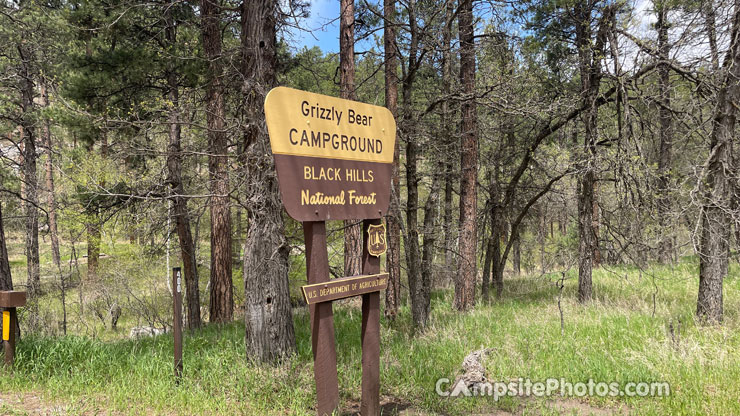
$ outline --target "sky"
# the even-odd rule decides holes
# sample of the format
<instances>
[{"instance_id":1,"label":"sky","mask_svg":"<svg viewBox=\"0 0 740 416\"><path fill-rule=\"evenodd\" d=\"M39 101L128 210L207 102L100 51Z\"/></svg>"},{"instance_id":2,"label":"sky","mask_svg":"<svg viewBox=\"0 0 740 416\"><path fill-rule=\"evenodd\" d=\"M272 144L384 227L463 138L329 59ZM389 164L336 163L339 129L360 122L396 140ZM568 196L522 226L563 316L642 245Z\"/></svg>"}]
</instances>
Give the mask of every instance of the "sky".
<instances>
[{"instance_id":1,"label":"sky","mask_svg":"<svg viewBox=\"0 0 740 416\"><path fill-rule=\"evenodd\" d=\"M339 26L340 0L310 0L310 17L297 22L302 29L292 28L288 32L289 42L297 52L305 47L310 48L317 46L325 53L337 53L339 49ZM630 0L634 11L629 31L639 38L655 38L655 33L652 25L657 20L653 10L653 0ZM706 45L685 43L673 49L673 55L680 60L689 60L699 58L708 54ZM630 67L636 64L634 60L639 54L636 47L629 42L621 42L623 50L622 64ZM674 24L671 34L672 41L676 41L678 36L687 29L680 24ZM718 15L723 15L722 11L718 10ZM676 15L673 19L681 19ZM363 44L358 47L363 48Z\"/></svg>"},{"instance_id":2,"label":"sky","mask_svg":"<svg viewBox=\"0 0 740 416\"><path fill-rule=\"evenodd\" d=\"M339 0L311 0L310 13L310 17L298 23L306 30L290 29L293 40L292 44L299 50L305 46L309 48L316 46L320 47L323 52L338 52L339 48L339 38L338 34L339 30L338 18L340 13Z\"/></svg>"}]
</instances>

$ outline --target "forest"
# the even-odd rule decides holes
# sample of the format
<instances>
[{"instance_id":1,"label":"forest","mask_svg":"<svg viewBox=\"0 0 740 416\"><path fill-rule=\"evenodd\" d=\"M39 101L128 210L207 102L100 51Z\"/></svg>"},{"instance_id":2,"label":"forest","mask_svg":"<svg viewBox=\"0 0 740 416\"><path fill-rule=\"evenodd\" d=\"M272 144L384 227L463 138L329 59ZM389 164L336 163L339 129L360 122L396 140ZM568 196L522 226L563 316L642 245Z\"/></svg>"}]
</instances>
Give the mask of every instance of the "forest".
<instances>
[{"instance_id":1,"label":"forest","mask_svg":"<svg viewBox=\"0 0 740 416\"><path fill-rule=\"evenodd\" d=\"M379 260L389 282L380 296L380 389L382 414L740 414L740 166L737 119L740 111L740 0L0 0L0 290L25 290L28 303L19 309L15 334L18 340L13 371L0 375L0 414L317 414L309 309L303 292L310 258L307 225L290 217L283 207L265 116L265 97L275 87L282 86L388 108L397 125L387 214L387 251ZM671 395L577 394L454 397L439 392L440 380L468 380L472 358L482 381L563 379L570 382L668 383ZM361 308L358 297L333 302L340 395L338 415L360 412ZM362 275L363 231L360 219L326 222L330 278ZM181 267L183 279L184 374L178 383L172 380L173 267ZM337 10L336 15L316 17L321 9ZM336 45L318 44L326 32ZM321 110L306 103L305 114Z\"/></svg>"}]
</instances>

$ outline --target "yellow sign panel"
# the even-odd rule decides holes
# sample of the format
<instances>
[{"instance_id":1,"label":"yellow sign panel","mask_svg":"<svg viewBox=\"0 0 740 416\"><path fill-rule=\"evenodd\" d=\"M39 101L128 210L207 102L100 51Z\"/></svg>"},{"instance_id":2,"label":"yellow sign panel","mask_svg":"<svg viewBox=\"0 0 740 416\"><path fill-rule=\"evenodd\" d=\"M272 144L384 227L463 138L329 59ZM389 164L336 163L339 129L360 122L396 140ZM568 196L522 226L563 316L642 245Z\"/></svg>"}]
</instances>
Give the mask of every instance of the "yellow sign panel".
<instances>
[{"instance_id":1,"label":"yellow sign panel","mask_svg":"<svg viewBox=\"0 0 740 416\"><path fill-rule=\"evenodd\" d=\"M383 107L282 87L277 87L270 91L265 100L265 113L273 153L284 155L302 156L372 162L389 164L393 162L396 128L395 121L389 110Z\"/></svg>"},{"instance_id":2,"label":"yellow sign panel","mask_svg":"<svg viewBox=\"0 0 740 416\"><path fill-rule=\"evenodd\" d=\"M7 311L3 311L3 338L4 342L9 340L10 330L10 312L6 310Z\"/></svg>"}]
</instances>

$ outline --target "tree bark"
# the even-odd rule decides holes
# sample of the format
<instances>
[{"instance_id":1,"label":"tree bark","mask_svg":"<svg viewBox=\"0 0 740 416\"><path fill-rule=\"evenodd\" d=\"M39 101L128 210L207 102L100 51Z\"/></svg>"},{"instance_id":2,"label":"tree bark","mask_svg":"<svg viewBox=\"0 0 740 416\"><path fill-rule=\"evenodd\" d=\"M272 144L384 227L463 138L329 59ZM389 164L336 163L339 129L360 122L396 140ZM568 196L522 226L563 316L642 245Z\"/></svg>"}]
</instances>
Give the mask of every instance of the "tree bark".
<instances>
[{"instance_id":1,"label":"tree bark","mask_svg":"<svg viewBox=\"0 0 740 416\"><path fill-rule=\"evenodd\" d=\"M560 213L558 220L558 228L561 236L567 235L568 229L567 231L568 217L568 205L566 200L564 198L562 206L562 210Z\"/></svg>"},{"instance_id":2,"label":"tree bark","mask_svg":"<svg viewBox=\"0 0 740 416\"><path fill-rule=\"evenodd\" d=\"M658 32L658 50L660 59L664 62L659 66L658 71L659 76L658 81L660 94L659 119L659 147L658 170L658 201L657 205L658 218L661 234L659 245L659 259L661 263L666 264L671 263L673 256L673 235L670 218L669 218L672 208L672 202L669 194L670 190L670 171L672 159L672 146L673 138L671 113L670 109L671 101L671 88L669 76L670 67L667 63L669 58L670 46L668 39L668 8L663 1L657 2L657 21L655 25Z\"/></svg>"},{"instance_id":3,"label":"tree bark","mask_svg":"<svg viewBox=\"0 0 740 416\"><path fill-rule=\"evenodd\" d=\"M405 82L403 91L404 121L404 136L406 136L406 174L407 190L406 213L406 229L405 247L407 263L407 276L409 284L409 294L411 302L412 317L416 326L423 327L426 321L423 317L426 309L426 303L420 273L418 215L419 202L418 187L419 180L417 170L418 148L413 132L413 128L410 124L410 85Z\"/></svg>"},{"instance_id":4,"label":"tree bark","mask_svg":"<svg viewBox=\"0 0 740 416\"><path fill-rule=\"evenodd\" d=\"M503 222L501 220L502 213L500 196L499 177L498 175L499 169L498 161L495 161L488 180L489 184L489 201L487 205L489 209L488 215L490 224L490 235L487 240L486 249L486 256L484 264L482 291L482 297L484 301L488 302L490 298L489 294L490 290L489 279L495 289L497 298L501 296L503 288L503 273L501 253L501 243ZM491 268L486 272L486 267Z\"/></svg>"},{"instance_id":5,"label":"tree bark","mask_svg":"<svg viewBox=\"0 0 740 416\"><path fill-rule=\"evenodd\" d=\"M516 276L521 275L521 244L520 237L521 227L517 227L512 230L513 249L512 258L513 271Z\"/></svg>"},{"instance_id":6,"label":"tree bark","mask_svg":"<svg viewBox=\"0 0 740 416\"><path fill-rule=\"evenodd\" d=\"M401 270L400 265L401 251L400 236L401 232L400 199L400 141L396 140L394 151L393 166L391 184L391 199L389 213L387 217L388 227L388 237L387 268L389 275L388 284L385 294L385 306L384 313L387 319L394 320L399 311ZM395 0L384 0L384 44L385 66L385 100L386 106L395 118L397 111L398 81L396 73L398 64L396 49L396 37L394 24L396 15Z\"/></svg>"},{"instance_id":7,"label":"tree bark","mask_svg":"<svg viewBox=\"0 0 740 416\"><path fill-rule=\"evenodd\" d=\"M602 75L601 68L607 31L613 19L614 9L608 6L603 9L596 38L592 43L591 19L593 4L585 2L577 2L574 11L575 19L576 45L578 49L579 69L584 110L581 114L581 119L584 126L584 143L582 159L579 163L580 176L578 184L579 274L578 301L585 302L592 298L592 271L596 249L596 232L594 228L594 187L596 180L596 151L598 111L597 99Z\"/></svg>"},{"instance_id":8,"label":"tree bark","mask_svg":"<svg viewBox=\"0 0 740 416\"><path fill-rule=\"evenodd\" d=\"M544 204L539 207L538 232L538 242L540 247L540 251L541 273L543 274L547 273L547 269L546 248L546 237L547 233L546 226L546 213L545 209Z\"/></svg>"},{"instance_id":9,"label":"tree bark","mask_svg":"<svg viewBox=\"0 0 740 416\"><path fill-rule=\"evenodd\" d=\"M46 148L47 156L45 163L45 177L47 197L48 221L52 253L52 259L55 266L59 271L61 265L56 210L56 198L53 174L53 149L50 126L48 120L44 120L42 131L43 146ZM48 108L49 102L46 79L42 76L40 80L40 105Z\"/></svg>"},{"instance_id":10,"label":"tree bark","mask_svg":"<svg viewBox=\"0 0 740 416\"><path fill-rule=\"evenodd\" d=\"M355 93L354 28L354 0L340 0L340 97L351 101L356 99ZM362 223L357 219L344 220L344 269L345 277L362 274Z\"/></svg>"},{"instance_id":11,"label":"tree bark","mask_svg":"<svg viewBox=\"0 0 740 416\"><path fill-rule=\"evenodd\" d=\"M478 157L477 140L475 92L475 46L474 39L473 6L472 0L461 0L459 7L460 67L460 80L466 100L461 104L462 121L461 126L461 148L460 225L459 245L460 259L458 264L455 291L454 307L458 310L466 310L472 308L475 303L475 286L477 274L476 260L477 238L476 222L477 202L477 190L476 185Z\"/></svg>"},{"instance_id":12,"label":"tree bark","mask_svg":"<svg viewBox=\"0 0 740 416\"><path fill-rule=\"evenodd\" d=\"M719 53L717 44L716 25L716 17L715 2L711 0L703 0L701 6L702 11L704 15L704 23L710 50L710 55L712 67L716 72L719 68Z\"/></svg>"},{"instance_id":13,"label":"tree bark","mask_svg":"<svg viewBox=\"0 0 740 416\"><path fill-rule=\"evenodd\" d=\"M505 258L502 254L501 249L501 241L505 234L503 223L501 220L502 212L501 206L498 204L494 204L492 208L491 215L494 219L491 239L492 249L491 261L492 275L492 282L496 297L501 298L504 286L503 279L505 264Z\"/></svg>"},{"instance_id":14,"label":"tree bark","mask_svg":"<svg viewBox=\"0 0 740 416\"><path fill-rule=\"evenodd\" d=\"M489 294L490 290L491 272L491 265L493 253L493 239L492 235L494 227L493 218L489 218L490 222L491 233L486 237L486 231L484 226L483 232L485 243L485 253L483 271L481 291L482 293L482 299L484 303L488 303L490 298Z\"/></svg>"},{"instance_id":15,"label":"tree bark","mask_svg":"<svg viewBox=\"0 0 740 416\"><path fill-rule=\"evenodd\" d=\"M237 205L235 208L235 223L234 235L232 243L232 254L235 256L233 262L237 265L244 261L241 257L241 251L244 243L242 240L242 236L245 232L244 228L243 219L243 210L241 206ZM237 155L241 158L245 151L241 146L238 146L237 151Z\"/></svg>"},{"instance_id":16,"label":"tree bark","mask_svg":"<svg viewBox=\"0 0 740 416\"><path fill-rule=\"evenodd\" d=\"M435 253L435 245L437 237L437 223L439 198L439 194L433 190L437 189L441 181L441 166L433 174L431 187L431 191L425 203L423 229L424 234L422 250L421 269L421 281L419 290L421 301L418 308L414 311L420 315L414 317L414 321L420 327L426 327L427 326L431 310L431 292L433 281L433 269Z\"/></svg>"},{"instance_id":17,"label":"tree bark","mask_svg":"<svg viewBox=\"0 0 740 416\"><path fill-rule=\"evenodd\" d=\"M243 1L242 10L242 69L244 77L244 94L247 114L245 137L245 145L247 153L247 208L249 224L244 254L245 318L247 355L263 362L273 362L291 355L295 350L295 336L291 309L289 285L289 261L290 247L286 239L278 183L266 128L263 104L268 91L276 85L277 47L276 29L279 10L277 0Z\"/></svg>"},{"instance_id":18,"label":"tree bark","mask_svg":"<svg viewBox=\"0 0 740 416\"><path fill-rule=\"evenodd\" d=\"M21 62L20 72L21 84L20 92L21 96L23 136L23 183L25 187L25 199L24 204L26 233L25 238L25 247L27 259L28 293L30 298L37 298L40 294L40 270L38 232L38 187L36 141L36 131L33 119L34 105L34 88L33 71L31 67L33 57L23 44L18 44L18 51Z\"/></svg>"},{"instance_id":19,"label":"tree bark","mask_svg":"<svg viewBox=\"0 0 740 416\"><path fill-rule=\"evenodd\" d=\"M592 293L592 269L593 265L592 260L593 253L592 208L592 185L594 181L594 174L591 168L586 168L586 171L578 182L578 214L579 248L578 256L579 268L578 293L578 301L585 302L591 299Z\"/></svg>"},{"instance_id":20,"label":"tree bark","mask_svg":"<svg viewBox=\"0 0 740 416\"><path fill-rule=\"evenodd\" d=\"M7 291L13 290L13 285L9 260L6 242L3 225L2 208L2 202L0 202L0 290ZM20 330L16 315L16 319L14 327L16 328L16 338L20 338ZM2 330L2 321L0 321L0 330Z\"/></svg>"},{"instance_id":21,"label":"tree bark","mask_svg":"<svg viewBox=\"0 0 740 416\"><path fill-rule=\"evenodd\" d=\"M730 47L723 63L724 80L717 96L717 103L713 122L710 146L710 154L706 177L703 181L703 192L704 200L701 212L702 227L699 247L700 267L699 286L696 315L699 319L708 323L720 323L723 318L723 280L728 270L729 243L732 214L730 210L732 197L734 172L733 167L733 141L737 115L736 103L740 101L740 1L735 1Z\"/></svg>"},{"instance_id":22,"label":"tree bark","mask_svg":"<svg viewBox=\"0 0 740 416\"><path fill-rule=\"evenodd\" d=\"M101 232L100 228L99 211L96 207L91 207L88 211L88 222L86 226L87 250L87 273L86 277L88 281L96 281L98 278L98 269L100 252Z\"/></svg>"},{"instance_id":23,"label":"tree bark","mask_svg":"<svg viewBox=\"0 0 740 416\"><path fill-rule=\"evenodd\" d=\"M190 218L184 193L184 186L182 182L181 137L181 128L179 100L179 88L176 70L173 59L168 62L167 74L168 96L172 106L169 111L169 140L167 160L168 174L168 181L173 193L171 198L182 259L186 291L186 299L187 311L186 316L187 328L191 330L201 327L199 283L194 244L190 227ZM175 49L177 32L176 24L170 14L172 9L168 7L166 13L167 26L166 31L167 44L173 54Z\"/></svg>"},{"instance_id":24,"label":"tree bark","mask_svg":"<svg viewBox=\"0 0 740 416\"><path fill-rule=\"evenodd\" d=\"M222 47L221 24L221 6L219 0L202 0L201 9L201 27L204 51L208 62L206 75L207 89L206 93L207 131L209 150L209 169L211 240L210 312L209 317L211 322L223 323L231 321L233 316L232 249L231 236L231 219L229 203L228 145L225 129L225 117L224 94L222 81L223 71L223 64L221 60Z\"/></svg>"},{"instance_id":25,"label":"tree bark","mask_svg":"<svg viewBox=\"0 0 740 416\"><path fill-rule=\"evenodd\" d=\"M425 313L428 302L425 293L420 267L419 227L418 222L419 196L418 186L420 181L418 171L419 146L417 141L412 98L412 92L419 64L418 57L419 35L415 11L415 0L411 0L408 5L410 36L407 70L402 83L402 121L400 125L402 136L406 141L406 175L407 189L406 212L406 232L404 237L407 266L407 276L409 284L409 295L411 302L412 318L416 327L422 327L426 324Z\"/></svg>"},{"instance_id":26,"label":"tree bark","mask_svg":"<svg viewBox=\"0 0 740 416\"><path fill-rule=\"evenodd\" d=\"M456 259L454 243L455 239L455 226L453 223L453 189L455 178L453 166L450 162L445 165L445 175L443 216L444 230L444 253L446 273L452 275L456 269L455 260Z\"/></svg>"},{"instance_id":27,"label":"tree bark","mask_svg":"<svg viewBox=\"0 0 740 416\"><path fill-rule=\"evenodd\" d=\"M2 203L0 203L0 290L13 290L13 285L6 242L3 225L2 208Z\"/></svg>"},{"instance_id":28,"label":"tree bark","mask_svg":"<svg viewBox=\"0 0 740 416\"><path fill-rule=\"evenodd\" d=\"M100 218L100 210L98 204L92 203L85 207L86 219L87 261L86 281L96 281L98 278L98 266L100 250L100 229L101 225ZM86 48L85 53L88 60L92 59L91 37L86 38ZM86 145L87 152L92 156L94 149L94 143L91 142ZM105 157L106 147L104 144L101 148L101 156ZM106 135L105 131L102 131L102 141L105 141ZM76 138L75 140L75 148L76 146Z\"/></svg>"},{"instance_id":29,"label":"tree bark","mask_svg":"<svg viewBox=\"0 0 740 416\"><path fill-rule=\"evenodd\" d=\"M453 184L454 180L453 163L455 153L455 139L452 129L454 117L453 110L450 104L450 100L445 99L441 106L441 122L445 137L445 142L446 159L444 168L445 178L443 224L444 222L444 250L446 274L451 275L456 268L454 264L455 259L453 247L454 234L453 217ZM454 21L454 0L445 0L445 25L443 29L442 78L442 92L443 96L451 95L452 75L452 28Z\"/></svg>"},{"instance_id":30,"label":"tree bark","mask_svg":"<svg viewBox=\"0 0 740 416\"><path fill-rule=\"evenodd\" d=\"M599 242L600 215L598 199L598 181L594 178L592 196L592 219L593 241L593 268L599 268L602 261L602 257ZM545 228L544 223L541 227Z\"/></svg>"}]
</instances>

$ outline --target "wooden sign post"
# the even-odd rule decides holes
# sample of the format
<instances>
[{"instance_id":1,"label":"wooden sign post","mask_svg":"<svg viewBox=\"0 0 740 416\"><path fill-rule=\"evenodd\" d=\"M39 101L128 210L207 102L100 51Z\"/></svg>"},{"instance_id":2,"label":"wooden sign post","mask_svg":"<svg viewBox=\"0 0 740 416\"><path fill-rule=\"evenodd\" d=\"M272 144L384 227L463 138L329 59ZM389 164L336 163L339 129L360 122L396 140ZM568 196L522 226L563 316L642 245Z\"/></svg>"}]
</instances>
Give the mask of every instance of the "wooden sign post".
<instances>
[{"instance_id":1,"label":"wooden sign post","mask_svg":"<svg viewBox=\"0 0 740 416\"><path fill-rule=\"evenodd\" d=\"M366 415L379 415L380 293L387 285L388 273L380 273L380 257L386 250L385 228L381 219L389 207L392 167L396 136L396 125L392 115L386 108L282 87L271 90L265 101L265 113L283 203L289 215L303 224L306 252L308 284L302 288L309 307L311 327L318 415L330 415L338 408L339 399L332 301L352 296L362 296L362 391L361 414ZM325 225L326 220L363 220L363 274L330 280Z\"/></svg>"},{"instance_id":2,"label":"wooden sign post","mask_svg":"<svg viewBox=\"0 0 740 416\"><path fill-rule=\"evenodd\" d=\"M18 324L16 307L26 306L26 292L20 291L0 291L0 308L4 309L2 313L3 321L2 337L4 346L4 365L9 368L13 366L16 346L16 327Z\"/></svg>"},{"instance_id":3,"label":"wooden sign post","mask_svg":"<svg viewBox=\"0 0 740 416\"><path fill-rule=\"evenodd\" d=\"M174 369L175 381L178 385L181 380L183 368L182 353L183 346L182 327L182 288L181 267L175 267L172 271L173 307L173 328L174 350Z\"/></svg>"}]
</instances>

